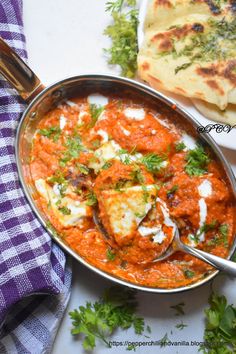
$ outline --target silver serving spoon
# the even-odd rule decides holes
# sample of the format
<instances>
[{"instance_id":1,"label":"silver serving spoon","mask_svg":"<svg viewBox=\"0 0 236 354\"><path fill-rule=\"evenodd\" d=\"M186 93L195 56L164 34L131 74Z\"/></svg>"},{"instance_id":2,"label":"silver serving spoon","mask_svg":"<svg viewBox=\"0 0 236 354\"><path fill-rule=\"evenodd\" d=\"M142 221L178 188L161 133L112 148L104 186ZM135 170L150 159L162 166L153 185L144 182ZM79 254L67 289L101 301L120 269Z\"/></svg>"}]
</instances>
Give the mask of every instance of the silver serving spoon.
<instances>
[{"instance_id":1,"label":"silver serving spoon","mask_svg":"<svg viewBox=\"0 0 236 354\"><path fill-rule=\"evenodd\" d=\"M159 262L164 260L177 251L181 251L194 256L209 264L215 268L224 272L232 276L236 276L236 263L203 251L189 246L185 244L180 240L179 231L176 224L175 232L174 236L170 245L166 252L157 258L152 261L155 262ZM104 237L105 241L112 247L117 248L109 234L101 222L96 209L94 209L93 214L93 219L97 227Z\"/></svg>"},{"instance_id":2,"label":"silver serving spoon","mask_svg":"<svg viewBox=\"0 0 236 354\"><path fill-rule=\"evenodd\" d=\"M236 276L236 263L234 262L217 256L203 251L192 247L185 244L180 240L179 231L176 225L175 234L171 244L167 250L166 252L156 259L153 261L156 262L162 261L164 260L177 251L181 251L194 256L209 264L219 270L223 271L228 274L234 276Z\"/></svg>"}]
</instances>

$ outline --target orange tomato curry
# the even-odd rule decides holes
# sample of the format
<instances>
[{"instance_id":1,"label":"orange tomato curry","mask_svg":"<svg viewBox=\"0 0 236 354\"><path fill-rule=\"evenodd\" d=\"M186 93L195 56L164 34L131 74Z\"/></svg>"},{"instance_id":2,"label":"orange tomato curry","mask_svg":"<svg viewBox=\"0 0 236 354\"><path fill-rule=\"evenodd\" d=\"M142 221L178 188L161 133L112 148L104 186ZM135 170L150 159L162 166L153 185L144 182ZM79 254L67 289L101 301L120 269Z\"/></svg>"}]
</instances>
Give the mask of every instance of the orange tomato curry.
<instances>
[{"instance_id":1,"label":"orange tomato curry","mask_svg":"<svg viewBox=\"0 0 236 354\"><path fill-rule=\"evenodd\" d=\"M51 225L65 242L89 263L110 274L133 283L152 287L175 288L195 282L203 278L213 270L210 266L191 256L178 251L163 262L152 263L153 259L167 250L174 235L175 223L179 226L181 238L185 243L226 258L233 240L234 228L234 213L232 196L224 173L220 165L208 150L197 142L195 138L182 129L181 124L174 119L177 113L161 106L154 107L134 99L100 94L93 94L62 103L43 117L39 124L33 140L30 166L32 178L37 191L35 198L39 207L47 216ZM109 241L104 237L93 221L94 209L98 214L101 222L110 236Z\"/></svg>"}]
</instances>

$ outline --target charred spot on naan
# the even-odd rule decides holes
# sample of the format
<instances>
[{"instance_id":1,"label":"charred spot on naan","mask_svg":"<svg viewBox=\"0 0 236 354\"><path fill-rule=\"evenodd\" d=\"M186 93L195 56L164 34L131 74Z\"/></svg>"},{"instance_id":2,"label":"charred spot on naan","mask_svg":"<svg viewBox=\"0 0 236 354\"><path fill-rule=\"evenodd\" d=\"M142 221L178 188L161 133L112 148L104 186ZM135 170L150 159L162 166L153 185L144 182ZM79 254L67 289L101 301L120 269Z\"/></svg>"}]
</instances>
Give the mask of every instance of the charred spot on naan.
<instances>
[{"instance_id":1,"label":"charred spot on naan","mask_svg":"<svg viewBox=\"0 0 236 354\"><path fill-rule=\"evenodd\" d=\"M171 26L167 31L158 33L154 35L151 39L152 42L159 42L159 44L158 48L160 52L165 52L170 51L174 49L173 42L175 39L179 40L184 38L186 37L191 33L203 33L204 31L204 26L200 23L195 23L191 24L186 24L182 26Z\"/></svg>"},{"instance_id":2,"label":"charred spot on naan","mask_svg":"<svg viewBox=\"0 0 236 354\"><path fill-rule=\"evenodd\" d=\"M213 64L207 67L200 67L196 68L196 73L201 76L206 78L211 77L219 77L224 78L228 80L235 86L236 86L236 61L235 59L233 60L229 60L228 62Z\"/></svg>"},{"instance_id":3,"label":"charred spot on naan","mask_svg":"<svg viewBox=\"0 0 236 354\"><path fill-rule=\"evenodd\" d=\"M160 6L170 8L173 6L171 2L168 0L156 0L155 2L155 6Z\"/></svg>"}]
</instances>

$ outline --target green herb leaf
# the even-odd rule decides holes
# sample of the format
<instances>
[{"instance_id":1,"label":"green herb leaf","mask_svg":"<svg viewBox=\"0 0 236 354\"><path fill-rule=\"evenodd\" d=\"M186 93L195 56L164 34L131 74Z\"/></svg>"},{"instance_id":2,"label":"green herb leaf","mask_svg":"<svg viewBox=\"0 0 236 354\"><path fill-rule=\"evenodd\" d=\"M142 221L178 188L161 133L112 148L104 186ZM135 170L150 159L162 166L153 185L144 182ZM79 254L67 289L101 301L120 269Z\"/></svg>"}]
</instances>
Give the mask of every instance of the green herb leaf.
<instances>
[{"instance_id":1,"label":"green herb leaf","mask_svg":"<svg viewBox=\"0 0 236 354\"><path fill-rule=\"evenodd\" d=\"M112 166L112 162L106 161L108 162L104 162L106 163L101 167L102 170L106 170Z\"/></svg>"},{"instance_id":2,"label":"green herb leaf","mask_svg":"<svg viewBox=\"0 0 236 354\"><path fill-rule=\"evenodd\" d=\"M164 337L160 339L160 346L161 348L166 346L168 341L169 341L168 334L167 333L163 336Z\"/></svg>"},{"instance_id":3,"label":"green herb leaf","mask_svg":"<svg viewBox=\"0 0 236 354\"><path fill-rule=\"evenodd\" d=\"M103 106L98 105L94 104L90 104L89 106L89 110L91 117L91 121L89 125L90 128L94 127L101 113L103 112L104 108Z\"/></svg>"},{"instance_id":4,"label":"green herb leaf","mask_svg":"<svg viewBox=\"0 0 236 354\"><path fill-rule=\"evenodd\" d=\"M131 176L133 180L134 184L135 183L143 184L145 180L144 181L144 177L140 168L136 165L135 165L132 172L131 171Z\"/></svg>"},{"instance_id":5,"label":"green herb leaf","mask_svg":"<svg viewBox=\"0 0 236 354\"><path fill-rule=\"evenodd\" d=\"M236 308L232 305L228 305L225 296L221 296L214 293L212 293L209 299L209 303L210 307L205 310L206 318L206 325L204 333L204 342L201 346L200 350L206 353L212 354L217 353L225 353L227 354L234 353L236 349L236 330L235 326L236 320Z\"/></svg>"},{"instance_id":6,"label":"green herb leaf","mask_svg":"<svg viewBox=\"0 0 236 354\"><path fill-rule=\"evenodd\" d=\"M156 173L154 172L159 172L162 167L163 169L163 163L165 160L160 156L154 153L149 153L142 158L141 163L143 163L149 172Z\"/></svg>"},{"instance_id":7,"label":"green herb leaf","mask_svg":"<svg viewBox=\"0 0 236 354\"><path fill-rule=\"evenodd\" d=\"M64 206L60 206L59 208L58 206L58 210L63 214L66 215L70 215L71 213L71 211L68 207Z\"/></svg>"},{"instance_id":8,"label":"green herb leaf","mask_svg":"<svg viewBox=\"0 0 236 354\"><path fill-rule=\"evenodd\" d=\"M181 321L181 323L177 324L175 327L180 330L182 330L186 327L188 326L182 322L184 321Z\"/></svg>"},{"instance_id":9,"label":"green herb leaf","mask_svg":"<svg viewBox=\"0 0 236 354\"><path fill-rule=\"evenodd\" d=\"M135 344L129 344L126 349L129 351L133 351L131 350L136 351L136 348Z\"/></svg>"},{"instance_id":10,"label":"green herb leaf","mask_svg":"<svg viewBox=\"0 0 236 354\"><path fill-rule=\"evenodd\" d=\"M54 185L54 184L58 184L58 188L60 192L60 196L63 197L65 196L65 193L69 183L68 182L68 181L63 174L62 171L58 170L54 173L54 175L48 178L47 177L47 182Z\"/></svg>"},{"instance_id":11,"label":"green herb leaf","mask_svg":"<svg viewBox=\"0 0 236 354\"><path fill-rule=\"evenodd\" d=\"M106 10L111 12L113 23L105 29L104 34L111 38L112 42L111 48L105 50L109 57L108 63L114 65L119 65L121 68L121 75L128 77L134 77L137 69L137 54L138 50L137 37L138 13L136 9L136 0L119 0L112 2L110 1L107 3ZM128 11L124 12L122 6L125 4L130 7Z\"/></svg>"},{"instance_id":12,"label":"green herb leaf","mask_svg":"<svg viewBox=\"0 0 236 354\"><path fill-rule=\"evenodd\" d=\"M115 330L119 328L124 330L133 327L136 334L142 334L144 330L144 320L136 315L135 313L137 306L136 297L136 292L130 289L116 286L114 286L106 290L102 298L94 303L87 302L85 306L80 306L79 310L75 310L69 313L72 322L73 328L71 331L72 335L80 334L84 335L83 346L86 350L92 350L96 345L96 339L101 340L108 347L110 347L108 339Z\"/></svg>"},{"instance_id":13,"label":"green herb leaf","mask_svg":"<svg viewBox=\"0 0 236 354\"><path fill-rule=\"evenodd\" d=\"M171 197L169 196L173 194L179 189L179 186L178 185L174 185L172 188L167 191L167 197Z\"/></svg>"},{"instance_id":14,"label":"green herb leaf","mask_svg":"<svg viewBox=\"0 0 236 354\"><path fill-rule=\"evenodd\" d=\"M189 63L185 63L181 65L176 67L175 69L175 73L176 75L179 71L187 69L188 67L192 65L192 62L187 62Z\"/></svg>"},{"instance_id":15,"label":"green herb leaf","mask_svg":"<svg viewBox=\"0 0 236 354\"><path fill-rule=\"evenodd\" d=\"M107 259L110 261L111 261L115 260L116 256L116 254L112 252L113 251L109 248L108 247L106 254Z\"/></svg>"},{"instance_id":16,"label":"green herb leaf","mask_svg":"<svg viewBox=\"0 0 236 354\"><path fill-rule=\"evenodd\" d=\"M86 166L82 164L77 164L77 166L79 170L82 174L88 175L89 173L89 168Z\"/></svg>"},{"instance_id":17,"label":"green herb leaf","mask_svg":"<svg viewBox=\"0 0 236 354\"><path fill-rule=\"evenodd\" d=\"M221 226L220 224L219 230L221 234L224 238L227 238L228 234L228 228L229 230L228 224L222 224Z\"/></svg>"},{"instance_id":18,"label":"green herb leaf","mask_svg":"<svg viewBox=\"0 0 236 354\"><path fill-rule=\"evenodd\" d=\"M210 159L204 150L204 148L200 145L198 145L195 149L191 150L187 153L186 159L187 163L185 166L185 172L191 176L200 176L206 173L207 173L207 167L210 161Z\"/></svg>"},{"instance_id":19,"label":"green herb leaf","mask_svg":"<svg viewBox=\"0 0 236 354\"><path fill-rule=\"evenodd\" d=\"M65 146L68 149L63 153L63 157L59 160L59 164L61 167L65 167L68 162L75 158L78 158L81 151L85 151L85 149L81 142L81 140L80 136L75 133L73 136L69 136L66 141Z\"/></svg>"},{"instance_id":20,"label":"green herb leaf","mask_svg":"<svg viewBox=\"0 0 236 354\"><path fill-rule=\"evenodd\" d=\"M212 222L208 224L206 223L203 224L203 226L201 226L199 230L196 234L195 237L198 242L199 240L199 239L202 234L207 232L216 228L217 224L217 222L218 221L214 220Z\"/></svg>"},{"instance_id":21,"label":"green herb leaf","mask_svg":"<svg viewBox=\"0 0 236 354\"><path fill-rule=\"evenodd\" d=\"M148 333L151 333L152 331L151 332L151 328L148 324L146 328L146 329Z\"/></svg>"},{"instance_id":22,"label":"green herb leaf","mask_svg":"<svg viewBox=\"0 0 236 354\"><path fill-rule=\"evenodd\" d=\"M188 269L186 269L185 271L184 269L184 274L186 278L190 278L194 277L195 273L192 271Z\"/></svg>"},{"instance_id":23,"label":"green herb leaf","mask_svg":"<svg viewBox=\"0 0 236 354\"><path fill-rule=\"evenodd\" d=\"M91 190L86 196L87 200L86 205L91 206L93 206L97 204L97 198L94 192Z\"/></svg>"},{"instance_id":24,"label":"green herb leaf","mask_svg":"<svg viewBox=\"0 0 236 354\"><path fill-rule=\"evenodd\" d=\"M55 142L57 142L60 136L61 132L61 131L60 127L56 126L52 126L52 127L41 129L38 130L38 133L41 135L53 140Z\"/></svg>"},{"instance_id":25,"label":"green herb leaf","mask_svg":"<svg viewBox=\"0 0 236 354\"><path fill-rule=\"evenodd\" d=\"M183 308L185 305L186 304L182 302L180 303L179 304L170 306L170 308L174 309L176 311L175 315L177 316L182 315L186 314L185 313L183 309Z\"/></svg>"},{"instance_id":26,"label":"green herb leaf","mask_svg":"<svg viewBox=\"0 0 236 354\"><path fill-rule=\"evenodd\" d=\"M177 152L183 151L186 147L185 143L183 142L178 142L180 143L176 143L175 148Z\"/></svg>"}]
</instances>

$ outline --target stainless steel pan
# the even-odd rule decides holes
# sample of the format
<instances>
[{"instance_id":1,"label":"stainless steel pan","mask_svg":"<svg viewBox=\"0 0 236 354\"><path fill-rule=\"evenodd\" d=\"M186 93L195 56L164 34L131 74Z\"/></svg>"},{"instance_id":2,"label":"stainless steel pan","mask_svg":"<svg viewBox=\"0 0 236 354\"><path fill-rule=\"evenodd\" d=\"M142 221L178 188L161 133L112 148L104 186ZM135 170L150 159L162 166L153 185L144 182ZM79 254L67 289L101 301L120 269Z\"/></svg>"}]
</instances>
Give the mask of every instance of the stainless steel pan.
<instances>
[{"instance_id":1,"label":"stainless steel pan","mask_svg":"<svg viewBox=\"0 0 236 354\"><path fill-rule=\"evenodd\" d=\"M0 73L9 81L22 97L29 104L26 110L23 114L17 129L15 151L19 175L22 186L26 196L32 208L44 227L46 228L47 216L40 212L35 203L33 197L35 190L31 180L29 168L29 159L31 148L32 139L39 121L44 115L47 112L63 100L73 97L106 90L106 91L119 94L129 92L143 100L168 106L178 112L183 125L183 127L188 126L195 132L199 124L191 115L169 98L158 92L144 85L131 80L115 76L99 75L98 74L77 76L68 78L55 83L46 88L41 83L39 79L32 71L5 42L0 39ZM145 291L160 293L174 293L183 291L193 289L207 282L216 275L218 271L213 272L200 281L191 285L174 289L163 289L137 285L120 279L112 275L98 269L90 264L67 246L63 239L55 235L49 230L52 238L61 246L61 248L87 267L104 277L121 284ZM200 137L212 149L225 171L225 177L231 187L233 197L236 202L236 181L232 171L228 163L220 150L214 141L207 133ZM236 238L229 253L229 258L231 257L236 247Z\"/></svg>"}]
</instances>

